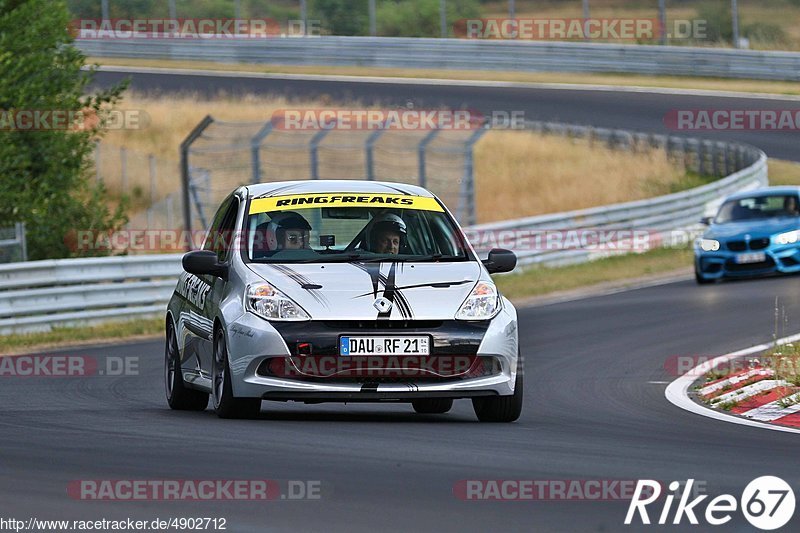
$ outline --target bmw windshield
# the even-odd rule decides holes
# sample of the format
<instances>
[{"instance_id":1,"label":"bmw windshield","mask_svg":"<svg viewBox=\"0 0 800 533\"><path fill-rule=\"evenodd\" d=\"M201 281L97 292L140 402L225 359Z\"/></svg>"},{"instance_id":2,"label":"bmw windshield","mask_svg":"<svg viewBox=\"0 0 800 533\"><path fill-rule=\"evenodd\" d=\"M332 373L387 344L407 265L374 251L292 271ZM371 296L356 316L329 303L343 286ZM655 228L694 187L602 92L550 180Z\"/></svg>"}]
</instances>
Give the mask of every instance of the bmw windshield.
<instances>
[{"instance_id":1,"label":"bmw windshield","mask_svg":"<svg viewBox=\"0 0 800 533\"><path fill-rule=\"evenodd\" d=\"M715 220L716 224L753 220L759 220L782 217L795 217L800 216L800 205L797 195L770 195L741 198L725 202L720 209Z\"/></svg>"},{"instance_id":2,"label":"bmw windshield","mask_svg":"<svg viewBox=\"0 0 800 533\"><path fill-rule=\"evenodd\" d=\"M465 261L470 259L463 236L435 198L402 195L330 193L259 198L251 201L245 228L247 238L246 251L249 261L274 263L297 262L317 263L347 261Z\"/></svg>"}]
</instances>

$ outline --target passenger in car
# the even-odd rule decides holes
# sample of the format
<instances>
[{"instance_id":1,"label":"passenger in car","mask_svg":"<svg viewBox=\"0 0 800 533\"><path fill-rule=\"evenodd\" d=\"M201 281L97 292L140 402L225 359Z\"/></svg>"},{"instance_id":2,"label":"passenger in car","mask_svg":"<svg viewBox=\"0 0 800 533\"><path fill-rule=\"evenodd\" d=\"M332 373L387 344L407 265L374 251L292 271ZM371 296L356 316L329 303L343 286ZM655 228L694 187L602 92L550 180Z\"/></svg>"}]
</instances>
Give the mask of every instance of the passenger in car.
<instances>
[{"instance_id":1,"label":"passenger in car","mask_svg":"<svg viewBox=\"0 0 800 533\"><path fill-rule=\"evenodd\" d=\"M399 216L392 214L382 215L382 218L374 223L371 232L371 250L376 253L395 255L399 254L403 241L407 234L406 224Z\"/></svg>"}]
</instances>

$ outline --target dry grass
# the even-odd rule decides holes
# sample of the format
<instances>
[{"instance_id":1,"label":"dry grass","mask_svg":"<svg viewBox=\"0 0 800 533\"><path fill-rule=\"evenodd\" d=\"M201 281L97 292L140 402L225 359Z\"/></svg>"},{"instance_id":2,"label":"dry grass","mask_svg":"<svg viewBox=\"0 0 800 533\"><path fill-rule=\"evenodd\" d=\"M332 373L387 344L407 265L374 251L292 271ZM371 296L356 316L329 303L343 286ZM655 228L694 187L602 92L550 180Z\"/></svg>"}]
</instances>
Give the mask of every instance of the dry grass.
<instances>
[{"instance_id":1,"label":"dry grass","mask_svg":"<svg viewBox=\"0 0 800 533\"><path fill-rule=\"evenodd\" d=\"M532 83L563 83L585 85L600 85L650 87L795 95L800 95L800 86L794 82L749 80L732 80L713 78L688 77L650 76L622 74L567 73L549 72L473 71L380 68L366 67L287 66L281 65L232 64L201 61L179 61L154 59L89 58L88 62L103 65L142 67L195 69L273 74L321 75L395 77Z\"/></svg>"},{"instance_id":2,"label":"dry grass","mask_svg":"<svg viewBox=\"0 0 800 533\"><path fill-rule=\"evenodd\" d=\"M128 92L120 108L143 110L149 115L150 121L146 128L139 130L122 130L109 132L103 141L118 146L125 146L134 151L154 154L157 158L179 160L179 145L189 133L206 115L211 114L215 119L232 122L243 121L268 121L274 111L288 105L287 99L277 97L263 98L250 95L234 98L227 97L223 94L213 99L206 99L196 94L149 96ZM320 102L294 101L293 106L320 107Z\"/></svg>"},{"instance_id":3,"label":"dry grass","mask_svg":"<svg viewBox=\"0 0 800 533\"><path fill-rule=\"evenodd\" d=\"M542 213L560 212L645 198L669 192L671 185L684 180L685 172L669 161L663 150L634 153L620 152L596 145L590 146L585 142L527 132L498 131L489 133L476 147L476 192L479 221L486 222Z\"/></svg>"},{"instance_id":4,"label":"dry grass","mask_svg":"<svg viewBox=\"0 0 800 533\"><path fill-rule=\"evenodd\" d=\"M774 159L769 159L768 165L769 173L769 180L771 185L800 185L800 163L790 161Z\"/></svg>"},{"instance_id":5,"label":"dry grass","mask_svg":"<svg viewBox=\"0 0 800 533\"><path fill-rule=\"evenodd\" d=\"M629 254L609 257L586 263L554 268L540 267L529 268L511 274L494 276L494 279L501 291L512 300L521 301L527 297L540 296L556 292L567 291L599 284L624 280L635 280L640 277L681 271L691 267L693 252L687 248L662 248L639 254Z\"/></svg>"},{"instance_id":6,"label":"dry grass","mask_svg":"<svg viewBox=\"0 0 800 533\"><path fill-rule=\"evenodd\" d=\"M116 322L86 327L65 327L55 328L49 332L22 334L13 334L1 337L3 341L0 347L0 356L33 352L63 347L95 344L104 341L112 341L116 343L124 340L143 339L153 339L164 333L164 318L156 318L132 321Z\"/></svg>"},{"instance_id":7,"label":"dry grass","mask_svg":"<svg viewBox=\"0 0 800 533\"><path fill-rule=\"evenodd\" d=\"M575 209L639 199L669 192L685 180L685 172L669 162L664 151L636 153L621 152L568 139L518 131L489 131L476 146L476 193L478 204L478 220L482 222ZM283 98L246 97L242 98L222 97L205 101L194 96L173 96L157 99L134 94L128 96L122 106L127 109L143 109L151 116L151 122L146 129L110 132L105 139L101 162L104 178L112 193L120 191L119 171L105 167L113 164L121 145L128 149L128 191L141 200L137 205L146 207L150 189L148 160L140 154L153 153L160 160L155 198L159 199L179 189L178 166L178 146L191 129L208 113L221 121L267 121L275 110L287 107L322 107L326 102L288 101ZM382 157L394 157L389 167L396 170L398 176L416 176L415 139L409 139L409 151L401 151L399 141L391 141L397 153ZM431 154L430 171L438 170L448 183L457 183L462 167L451 155L444 158ZM344 161L332 159L326 161L321 150L320 167L337 168L342 175L360 171L363 166L354 171ZM230 179L223 184L217 180L217 187L234 187L232 172L220 167L216 179L227 174ZM246 168L250 161L246 153L240 163ZM360 153L362 144L356 144L352 153ZM379 173L378 179L387 179Z\"/></svg>"}]
</instances>

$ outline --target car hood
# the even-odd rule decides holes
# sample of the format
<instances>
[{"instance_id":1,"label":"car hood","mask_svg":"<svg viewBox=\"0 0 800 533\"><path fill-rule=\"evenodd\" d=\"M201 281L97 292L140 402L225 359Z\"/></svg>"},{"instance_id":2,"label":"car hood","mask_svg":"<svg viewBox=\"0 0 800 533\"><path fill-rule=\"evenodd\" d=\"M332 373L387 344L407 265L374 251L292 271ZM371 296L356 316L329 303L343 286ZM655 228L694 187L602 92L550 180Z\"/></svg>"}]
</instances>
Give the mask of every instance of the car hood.
<instances>
[{"instance_id":1,"label":"car hood","mask_svg":"<svg viewBox=\"0 0 800 533\"><path fill-rule=\"evenodd\" d=\"M705 233L703 237L713 239L730 239L748 234L752 238L756 238L767 237L779 233L795 230L800 228L800 221L796 218L783 217L777 218L747 221L732 222L721 224L713 224Z\"/></svg>"},{"instance_id":2,"label":"car hood","mask_svg":"<svg viewBox=\"0 0 800 533\"><path fill-rule=\"evenodd\" d=\"M443 320L452 319L481 276L481 267L474 261L459 262L423 263L389 262L306 264L248 264L252 270L305 309L314 320L374 320L381 318L400 320ZM380 296L392 302L390 311L382 313L373 305Z\"/></svg>"}]
</instances>

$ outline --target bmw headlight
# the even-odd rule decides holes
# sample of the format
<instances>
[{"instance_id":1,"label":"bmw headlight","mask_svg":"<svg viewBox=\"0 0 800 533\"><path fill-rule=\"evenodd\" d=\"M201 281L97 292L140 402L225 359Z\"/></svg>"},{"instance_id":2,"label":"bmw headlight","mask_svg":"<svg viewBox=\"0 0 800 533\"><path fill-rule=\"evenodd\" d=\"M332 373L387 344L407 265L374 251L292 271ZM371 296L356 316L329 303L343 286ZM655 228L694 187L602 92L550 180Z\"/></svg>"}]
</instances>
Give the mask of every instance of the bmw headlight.
<instances>
[{"instance_id":1,"label":"bmw headlight","mask_svg":"<svg viewBox=\"0 0 800 533\"><path fill-rule=\"evenodd\" d=\"M713 239L709 239L701 238L696 241L697 246L704 251L708 252L720 250L720 245L719 241Z\"/></svg>"},{"instance_id":2,"label":"bmw headlight","mask_svg":"<svg viewBox=\"0 0 800 533\"><path fill-rule=\"evenodd\" d=\"M780 234L774 237L776 243L782 245L790 244L794 244L798 242L799 231L795 230L796 231L792 231Z\"/></svg>"},{"instance_id":3,"label":"bmw headlight","mask_svg":"<svg viewBox=\"0 0 800 533\"><path fill-rule=\"evenodd\" d=\"M245 295L245 308L257 315L268 320L297 321L310 320L310 316L299 305L268 283L261 283L248 286Z\"/></svg>"},{"instance_id":4,"label":"bmw headlight","mask_svg":"<svg viewBox=\"0 0 800 533\"><path fill-rule=\"evenodd\" d=\"M501 308L500 296L494 284L489 282L481 281L474 288L471 293L463 303L455 316L456 319L463 320L485 320L490 319L497 315Z\"/></svg>"}]
</instances>

